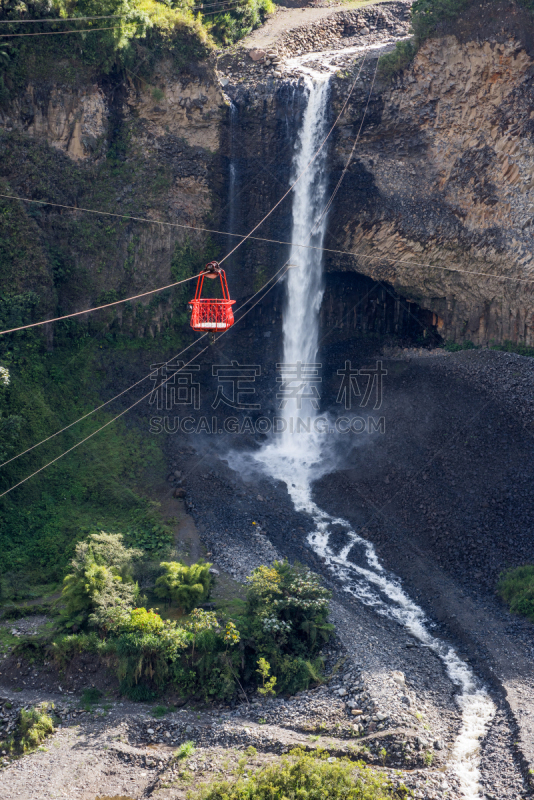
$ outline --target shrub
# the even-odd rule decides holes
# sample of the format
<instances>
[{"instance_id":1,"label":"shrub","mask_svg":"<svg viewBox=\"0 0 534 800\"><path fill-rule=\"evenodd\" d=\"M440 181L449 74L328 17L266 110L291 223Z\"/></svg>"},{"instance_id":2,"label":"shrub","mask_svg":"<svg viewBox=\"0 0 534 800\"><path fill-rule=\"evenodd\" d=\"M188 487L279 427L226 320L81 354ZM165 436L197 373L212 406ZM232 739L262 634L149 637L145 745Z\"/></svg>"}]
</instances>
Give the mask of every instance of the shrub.
<instances>
[{"instance_id":1,"label":"shrub","mask_svg":"<svg viewBox=\"0 0 534 800\"><path fill-rule=\"evenodd\" d=\"M276 8L272 0L241 0L237 7L230 11L224 11L213 16L212 21L207 24L208 29L215 39L225 45L232 44L260 25L264 20L266 15L273 12Z\"/></svg>"},{"instance_id":2,"label":"shrub","mask_svg":"<svg viewBox=\"0 0 534 800\"><path fill-rule=\"evenodd\" d=\"M181 760L190 757L195 751L195 746L194 742L190 741L186 741L180 745L178 749L174 753L174 758Z\"/></svg>"},{"instance_id":3,"label":"shrub","mask_svg":"<svg viewBox=\"0 0 534 800\"><path fill-rule=\"evenodd\" d=\"M532 347L520 342L514 342L507 340L501 343L496 343L493 339L490 343L490 349L507 352L517 353L517 354L530 357L534 357L534 347Z\"/></svg>"},{"instance_id":4,"label":"shrub","mask_svg":"<svg viewBox=\"0 0 534 800\"><path fill-rule=\"evenodd\" d=\"M327 623L331 593L322 587L319 577L302 565L275 561L271 567L262 566L257 568L248 579L249 587L247 594L247 612L249 647L259 656L268 662L276 679L277 691L294 691L306 687L313 681L319 680L322 667L317 655L322 644L329 639L334 626Z\"/></svg>"},{"instance_id":5,"label":"shrub","mask_svg":"<svg viewBox=\"0 0 534 800\"><path fill-rule=\"evenodd\" d=\"M158 633L165 628L165 624L161 616L152 609L148 610L145 608L135 608L130 612L129 619L124 623L123 628L125 632L145 634L151 634Z\"/></svg>"},{"instance_id":6,"label":"shrub","mask_svg":"<svg viewBox=\"0 0 534 800\"><path fill-rule=\"evenodd\" d=\"M244 694L242 680L259 686L259 693L267 696L279 691L294 692L320 680L323 665L318 655L321 644L328 639L333 628L327 621L330 593L322 587L317 576L301 565L292 566L286 561L256 569L250 577L244 614L239 619L240 631L232 620L218 617L215 612L194 608L188 617L178 622L163 619L156 610L117 604L106 608L104 621L99 623L98 606L89 617L108 636L104 640L95 633L83 632L61 637L52 646L54 660L62 667L77 653L88 650L105 656L115 667L122 692L132 699L151 700L169 683L184 694L197 694L205 699L213 698L230 699L238 689ZM96 552L100 560L114 561L116 566L97 563L87 542L78 546L74 578L67 585L72 588L70 614L83 608L87 616L88 597L95 607L108 580L123 579L113 573L123 561L123 575L127 580L131 562L121 542L109 541L109 535L104 542L121 548ZM160 592L171 590L185 603L195 594L198 601L209 593L209 564L201 563L186 567L178 562L169 562L159 584ZM81 575L85 575L86 584L82 585Z\"/></svg>"},{"instance_id":7,"label":"shrub","mask_svg":"<svg viewBox=\"0 0 534 800\"><path fill-rule=\"evenodd\" d=\"M382 78L388 79L397 73L402 71L408 67L417 52L418 47L413 40L396 41L395 49L391 52L381 56L379 62L379 73Z\"/></svg>"},{"instance_id":8,"label":"shrub","mask_svg":"<svg viewBox=\"0 0 534 800\"><path fill-rule=\"evenodd\" d=\"M412 26L417 41L420 42L427 38L433 33L440 22L454 19L464 10L473 3L473 0L415 0L411 8Z\"/></svg>"},{"instance_id":9,"label":"shrub","mask_svg":"<svg viewBox=\"0 0 534 800\"><path fill-rule=\"evenodd\" d=\"M21 708L14 733L8 742L3 743L3 747L11 752L26 753L36 748L44 741L46 737L54 732L54 725L53 720L48 712L53 708L53 704L44 703L40 705L32 708L28 711Z\"/></svg>"},{"instance_id":10,"label":"shrub","mask_svg":"<svg viewBox=\"0 0 534 800\"><path fill-rule=\"evenodd\" d=\"M80 703L86 710L90 710L93 705L99 702L103 695L101 691L95 687L91 687L84 690L80 699Z\"/></svg>"},{"instance_id":11,"label":"shrub","mask_svg":"<svg viewBox=\"0 0 534 800\"><path fill-rule=\"evenodd\" d=\"M462 11L472 4L474 0L415 0L411 8L411 23L414 36L413 40L397 42L394 51L381 57L379 65L380 73L383 77L388 78L407 67L413 59L423 41L433 34L440 23L456 18Z\"/></svg>"},{"instance_id":12,"label":"shrub","mask_svg":"<svg viewBox=\"0 0 534 800\"><path fill-rule=\"evenodd\" d=\"M444 347L448 352L458 352L462 350L469 350L476 349L476 345L470 340L466 340L460 343L451 341L446 341Z\"/></svg>"},{"instance_id":13,"label":"shrub","mask_svg":"<svg viewBox=\"0 0 534 800\"><path fill-rule=\"evenodd\" d=\"M14 644L11 650L12 657L22 658L32 663L43 663L48 658L50 642L45 635L39 636L30 635L19 637L18 641Z\"/></svg>"},{"instance_id":14,"label":"shrub","mask_svg":"<svg viewBox=\"0 0 534 800\"><path fill-rule=\"evenodd\" d=\"M534 623L534 565L525 565L509 570L501 575L497 588L497 592L508 605L512 613L523 615L527 617Z\"/></svg>"},{"instance_id":15,"label":"shrub","mask_svg":"<svg viewBox=\"0 0 534 800\"><path fill-rule=\"evenodd\" d=\"M3 611L3 620L17 620L25 617L37 615L45 615L50 613L52 609L50 604L33 604L35 605L21 606L14 606L8 607Z\"/></svg>"},{"instance_id":16,"label":"shrub","mask_svg":"<svg viewBox=\"0 0 534 800\"><path fill-rule=\"evenodd\" d=\"M51 656L58 667L63 668L77 655L83 652L87 652L96 654L102 647L102 643L95 631L90 633L79 633L62 636L53 641L50 647Z\"/></svg>"},{"instance_id":17,"label":"shrub","mask_svg":"<svg viewBox=\"0 0 534 800\"><path fill-rule=\"evenodd\" d=\"M181 652L189 646L191 637L186 631L170 621L165 621L152 611L147 612L146 609L136 609L131 612L130 620L121 633L110 645L116 655L118 662L118 676L124 686L132 687L141 682L147 681L161 688L169 678L171 665L177 661Z\"/></svg>"},{"instance_id":18,"label":"shrub","mask_svg":"<svg viewBox=\"0 0 534 800\"><path fill-rule=\"evenodd\" d=\"M134 702L151 702L156 698L157 692L144 684L139 684L131 686L123 682L120 685L120 692L129 699Z\"/></svg>"},{"instance_id":19,"label":"shrub","mask_svg":"<svg viewBox=\"0 0 534 800\"><path fill-rule=\"evenodd\" d=\"M238 779L235 783L217 782L199 790L196 796L199 800L269 800L275 798L298 798L302 800L382 800L408 797L408 792L403 786L396 788L387 777L365 766L362 762L354 763L345 757L329 763L327 752L305 753L301 750L294 750L280 761L264 767L250 777Z\"/></svg>"},{"instance_id":20,"label":"shrub","mask_svg":"<svg viewBox=\"0 0 534 800\"><path fill-rule=\"evenodd\" d=\"M209 571L212 565L208 563L200 562L188 566L180 562L162 562L161 566L166 572L156 580L155 591L156 595L167 602L175 602L186 614L208 598L211 586L211 579Z\"/></svg>"},{"instance_id":21,"label":"shrub","mask_svg":"<svg viewBox=\"0 0 534 800\"><path fill-rule=\"evenodd\" d=\"M257 689L258 693L263 696L268 696L276 694L274 687L276 683L276 677L271 677L270 674L271 668L269 663L263 658L258 659L258 669L255 671L262 677L262 686Z\"/></svg>"},{"instance_id":22,"label":"shrub","mask_svg":"<svg viewBox=\"0 0 534 800\"><path fill-rule=\"evenodd\" d=\"M122 534L109 534L103 532L90 535L87 540L77 544L72 564L73 572L65 576L62 597L65 602L65 608L63 614L67 627L80 626L90 621L105 631L117 627L125 618L138 597L138 588L131 577L134 560L142 556L142 551L124 546L122 542Z\"/></svg>"}]
</instances>

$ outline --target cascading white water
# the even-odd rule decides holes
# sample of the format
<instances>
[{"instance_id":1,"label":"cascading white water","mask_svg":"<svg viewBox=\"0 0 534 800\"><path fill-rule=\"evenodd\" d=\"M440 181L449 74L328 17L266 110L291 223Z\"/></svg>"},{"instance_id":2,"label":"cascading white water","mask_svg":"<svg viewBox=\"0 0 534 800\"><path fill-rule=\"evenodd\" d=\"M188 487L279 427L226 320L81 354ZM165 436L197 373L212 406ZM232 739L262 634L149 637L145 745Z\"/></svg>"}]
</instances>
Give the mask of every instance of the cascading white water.
<instances>
[{"instance_id":1,"label":"cascading white water","mask_svg":"<svg viewBox=\"0 0 534 800\"><path fill-rule=\"evenodd\" d=\"M325 79L321 81L309 80L307 86L307 104L304 111L292 165L291 183L302 175L293 192L291 241L297 244L305 242L319 249L323 246L327 216L324 212L327 187L327 173L326 169L327 147L323 148L310 168L306 169L327 134L329 81ZM285 377L294 386L299 384L299 375L308 375L319 370L314 366L318 348L319 313L323 295L322 272L322 253L320 249L307 250L292 245L289 257L290 268L287 274L287 296L283 322L283 338L284 344L282 381ZM282 402L281 413L286 425L280 439L266 448L279 458L283 454L284 463L290 468L295 457L297 468L303 460L307 463L309 458L314 460L318 454L318 444L313 433L303 434L296 449L293 433L295 429L295 405L289 399ZM317 402L313 397L303 401L303 411L311 418L317 409ZM312 388L308 394L315 394Z\"/></svg>"},{"instance_id":2,"label":"cascading white water","mask_svg":"<svg viewBox=\"0 0 534 800\"><path fill-rule=\"evenodd\" d=\"M345 519L331 517L312 501L311 480L325 470L323 439L316 431L299 431L294 424L295 402L288 399L280 410L287 426L282 433L253 456L271 476L285 481L296 508L311 515L317 529L309 538L310 543L340 580L345 590L378 613L396 620L424 645L432 649L442 661L450 678L459 689L458 702L462 711L462 726L451 755L451 765L457 774L464 797L471 800L481 797L478 763L479 741L495 711L493 703L468 666L458 657L453 648L431 635L424 613L404 592L398 579L382 567L371 543L359 536ZM315 365L318 352L319 311L322 299L322 251L291 247L290 263L300 266L288 272L286 305L283 324L284 348L283 364L295 373L296 365ZM299 244L311 242L321 248L326 228L326 218L320 218L327 201L326 154L325 148L293 190L292 242ZM303 171L324 138L327 126L328 79L319 82L308 77L308 100L297 142L293 165L292 180ZM329 544L332 525L344 529L347 543L338 554ZM306 411L308 417L316 416L313 393L309 390Z\"/></svg>"}]
</instances>

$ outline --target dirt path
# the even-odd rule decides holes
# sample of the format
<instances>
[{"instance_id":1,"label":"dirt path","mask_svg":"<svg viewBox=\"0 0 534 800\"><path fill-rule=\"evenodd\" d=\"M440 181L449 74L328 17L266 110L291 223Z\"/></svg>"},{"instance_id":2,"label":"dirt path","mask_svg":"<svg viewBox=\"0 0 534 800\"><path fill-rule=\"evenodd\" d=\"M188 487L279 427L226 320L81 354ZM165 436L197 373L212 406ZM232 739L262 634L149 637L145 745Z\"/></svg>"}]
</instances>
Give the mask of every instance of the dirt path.
<instances>
[{"instance_id":1,"label":"dirt path","mask_svg":"<svg viewBox=\"0 0 534 800\"><path fill-rule=\"evenodd\" d=\"M341 3L324 8L294 8L290 9L280 6L267 20L263 26L255 30L240 42L240 46L248 50L253 48L264 49L273 45L279 36L299 26L315 22L340 11L363 7L376 4L365 0L352 0L351 2Z\"/></svg>"}]
</instances>

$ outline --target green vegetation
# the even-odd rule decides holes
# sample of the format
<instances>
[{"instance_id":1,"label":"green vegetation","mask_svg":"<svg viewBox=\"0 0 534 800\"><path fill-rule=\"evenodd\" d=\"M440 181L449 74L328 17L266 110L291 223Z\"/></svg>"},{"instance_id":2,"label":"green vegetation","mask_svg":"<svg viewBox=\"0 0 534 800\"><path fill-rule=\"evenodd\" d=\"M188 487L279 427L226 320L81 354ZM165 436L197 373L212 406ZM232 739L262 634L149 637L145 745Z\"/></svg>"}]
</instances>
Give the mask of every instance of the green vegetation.
<instances>
[{"instance_id":1,"label":"green vegetation","mask_svg":"<svg viewBox=\"0 0 534 800\"><path fill-rule=\"evenodd\" d=\"M161 567L165 570L164 574L157 579L155 586L155 594L168 603L173 602L182 612L187 613L207 599L209 595L211 584L209 571L212 565L208 563L201 562L188 566L181 562L162 562Z\"/></svg>"},{"instance_id":2,"label":"green vegetation","mask_svg":"<svg viewBox=\"0 0 534 800\"><path fill-rule=\"evenodd\" d=\"M86 541L78 543L72 565L74 571L65 577L63 592L65 625L69 627L84 625L90 617L94 625L104 630L110 629L128 616L129 611L139 596L138 586L133 581L131 573L134 559L143 555L140 550L129 549L124 547L121 534L115 535L102 532L98 534L91 534Z\"/></svg>"},{"instance_id":3,"label":"green vegetation","mask_svg":"<svg viewBox=\"0 0 534 800\"><path fill-rule=\"evenodd\" d=\"M174 758L180 760L190 757L195 751L195 746L194 742L190 741L186 741L180 745L178 749L174 753Z\"/></svg>"},{"instance_id":4,"label":"green vegetation","mask_svg":"<svg viewBox=\"0 0 534 800\"><path fill-rule=\"evenodd\" d=\"M159 719L163 718L166 715L175 711L177 709L173 706L166 707L162 705L158 705L151 710L151 714L154 718Z\"/></svg>"},{"instance_id":5,"label":"green vegetation","mask_svg":"<svg viewBox=\"0 0 534 800\"><path fill-rule=\"evenodd\" d=\"M73 84L92 75L109 75L124 70L134 79L148 84L155 61L164 57L172 59L175 69L180 71L189 61L203 59L216 44L232 44L261 24L266 14L274 10L273 0L241 0L230 10L213 14L207 9L206 16L193 10L197 4L194 0L85 0L34 0L34 2L12 4L2 9L2 19L11 21L9 33L27 33L27 28L21 21L28 18L59 20L45 25L48 32L71 30L70 35L24 39L14 39L0 46L0 103L6 103L13 94L21 90L29 79L40 76ZM71 21L68 26L58 21L65 17L104 16L115 15L117 19ZM157 87L151 87L156 100L161 90Z\"/></svg>"},{"instance_id":6,"label":"green vegetation","mask_svg":"<svg viewBox=\"0 0 534 800\"><path fill-rule=\"evenodd\" d=\"M0 748L9 753L22 754L29 752L39 747L46 738L48 736L54 732L54 723L52 717L49 712L53 709L53 704L44 703L29 710L21 709L14 732L7 740L0 743Z\"/></svg>"},{"instance_id":7,"label":"green vegetation","mask_svg":"<svg viewBox=\"0 0 534 800\"><path fill-rule=\"evenodd\" d=\"M420 43L433 34L439 23L457 18L459 14L472 4L475 0L415 0L411 10L412 22L412 26L415 36L417 42Z\"/></svg>"},{"instance_id":8,"label":"green vegetation","mask_svg":"<svg viewBox=\"0 0 534 800\"><path fill-rule=\"evenodd\" d=\"M492 340L489 345L489 349L505 352L514 353L525 356L534 357L534 347L529 346L520 342L505 341L499 344ZM443 348L449 352L458 352L462 350L472 350L478 347L470 340L466 340L462 342L445 341Z\"/></svg>"},{"instance_id":9,"label":"green vegetation","mask_svg":"<svg viewBox=\"0 0 534 800\"><path fill-rule=\"evenodd\" d=\"M271 567L258 567L250 577L246 604L236 604L238 612L232 620L224 610L208 611L195 606L184 616L184 593L179 591L169 599L182 614L178 621L162 617L156 609L136 605L141 599L134 575L143 565L143 552L124 546L122 534L92 533L77 545L70 572L65 578L54 630L36 640L20 639L16 645L17 653L33 660L51 658L61 670L78 654L86 652L102 658L114 668L123 693L134 700L152 700L169 686L185 696L194 695L200 699L229 699L255 689L263 696L274 695L277 691L294 692L321 680L323 664L319 654L322 643L328 640L333 627L326 622L330 594L321 585L317 576L301 565L275 561ZM162 587L161 577L180 574L191 578L191 582L178 586L199 587L185 595L189 604L207 599L210 589L209 564L199 563L186 567L178 562L161 562L160 567L164 574L153 578L152 594ZM81 702L90 709L101 696L97 689L86 689ZM161 716L170 710L162 705L154 707L153 715Z\"/></svg>"},{"instance_id":10,"label":"green vegetation","mask_svg":"<svg viewBox=\"0 0 534 800\"><path fill-rule=\"evenodd\" d=\"M163 459L156 438L139 435L126 416L45 470L37 471L112 419L115 407L108 407L0 469L0 494L36 472L33 478L0 500L0 595L3 601L16 601L54 594L64 577L78 542L96 531L123 532L125 546L141 549L159 562L168 555L174 539L156 504L145 496L165 471ZM120 314L115 308L84 320L0 337L0 463L19 454L90 412L114 392L113 370L120 361L121 389L139 379L138 351L146 351L146 369L164 353L178 352L183 346L188 286L155 296L148 304L126 305ZM242 31L261 20L271 1L246 0L221 16L193 14L194 0L36 0L30 3L4 3L0 15L12 33L28 32L21 20L117 14L120 20L71 22L71 28L111 27L106 31L15 39L0 47L0 104L20 95L30 79L36 85L51 85L55 81L75 89L90 82L116 87L128 81L148 87L156 100L162 91L151 83L154 65L164 57L178 71L209 52L219 35L228 37L223 16ZM1 199L0 204L0 328L8 328L96 303L114 300L131 293L132 279L146 287L144 241L139 228L128 221L78 215ZM148 209L164 216L167 210L163 199L170 180L167 169L140 151L134 120L125 121L119 114L110 124L109 135L90 143L92 159L76 162L43 141L15 132L0 135L0 191L15 195L23 184L25 196L146 217ZM213 241L177 242L172 264L172 274L192 274L216 253ZM69 28L60 22L43 25L49 33ZM104 580L103 570L95 570L94 580ZM125 593L133 586L123 581Z\"/></svg>"},{"instance_id":11,"label":"green vegetation","mask_svg":"<svg viewBox=\"0 0 534 800\"><path fill-rule=\"evenodd\" d=\"M78 541L96 529L123 530L127 543L161 556L168 551L172 538L160 517L158 506L131 489L139 482L148 469L156 479L164 470L163 458L156 442L131 430L120 420L75 451L0 500L0 540L3 555L1 568L3 600L32 597L31 586L49 583L51 592L63 578ZM9 368L10 384L0 398L0 423L15 416L21 421L7 449L7 457L13 456L40 441L99 404L99 398L95 391L95 378L100 374L98 342L85 340L76 350L70 345L46 354L41 342L33 342L28 334L24 346L14 343L0 357ZM111 414L101 412L0 470L0 492L16 484L111 419Z\"/></svg>"},{"instance_id":12,"label":"green vegetation","mask_svg":"<svg viewBox=\"0 0 534 800\"><path fill-rule=\"evenodd\" d=\"M379 60L378 73L380 77L386 80L390 80L394 76L407 68L411 63L419 48L419 44L413 40L405 40L396 42L395 48L392 52L382 55Z\"/></svg>"},{"instance_id":13,"label":"green vegetation","mask_svg":"<svg viewBox=\"0 0 534 800\"><path fill-rule=\"evenodd\" d=\"M90 653L114 667L124 693L136 700L153 700L168 686L204 698L228 698L261 685L262 694L296 690L320 679L322 665L318 651L332 630L326 623L329 596L307 569L282 563L251 576L248 599L234 613L197 608L210 596L209 564L186 565L172 559L173 532L145 493L164 476L164 462L157 440L142 436L130 420L119 420L62 458L54 460L114 418L115 408L92 411L115 392L114 366L121 364L121 388L139 378L138 352L159 353L182 348L188 287L156 296L149 304L102 312L85 320L0 337L0 463L28 450L0 470L0 493L17 486L0 500L0 596L13 620L31 611L14 603L38 598L33 610L52 614L55 627L34 638L14 640L6 629L0 644L31 660L50 659L62 670L80 653ZM118 14L107 30L19 40L0 46L0 105L19 95L28 82L79 88L91 80L115 87L129 80L148 89L154 101L162 100L162 89L152 85L153 67L164 56L176 72L205 55L218 42L234 41L256 25L273 6L270 0L243 0L233 10L204 18L192 12L193 0L37 0L31 4L4 5L1 15L13 33L27 31L20 20ZM146 261L143 237L129 219L112 220L0 200L0 327L13 327L74 308L126 297ZM76 162L45 143L14 132L0 136L1 162L0 189L7 194L20 192L69 206L77 205L141 216L166 212L164 196L171 183L167 170L139 151L135 119L125 120L118 115L110 126L109 138L91 143L92 159ZM176 244L171 269L175 277L189 276L216 254L217 246L210 239L192 242L185 238ZM157 597L172 607L168 620L139 593L139 581L155 605ZM89 709L98 701L95 689L86 690L81 703ZM104 27L100 21L84 20L78 27ZM59 22L47 25L47 32L65 30Z\"/></svg>"},{"instance_id":14,"label":"green vegetation","mask_svg":"<svg viewBox=\"0 0 534 800\"><path fill-rule=\"evenodd\" d=\"M492 341L490 345L490 349L506 352L515 353L525 356L534 357L534 347L521 343L505 340L502 344L498 344Z\"/></svg>"},{"instance_id":15,"label":"green vegetation","mask_svg":"<svg viewBox=\"0 0 534 800\"><path fill-rule=\"evenodd\" d=\"M502 574L498 583L497 591L500 596L507 604L511 612L525 616L534 622L534 565L525 565L508 570Z\"/></svg>"},{"instance_id":16,"label":"green vegetation","mask_svg":"<svg viewBox=\"0 0 534 800\"><path fill-rule=\"evenodd\" d=\"M440 22L454 19L475 0L415 0L411 8L411 24L413 36L413 40L397 42L394 51L381 57L379 69L381 76L385 78L390 78L395 74L407 68L413 59L423 42L433 34Z\"/></svg>"},{"instance_id":17,"label":"green vegetation","mask_svg":"<svg viewBox=\"0 0 534 800\"><path fill-rule=\"evenodd\" d=\"M329 762L327 752L306 753L297 749L282 759L259 770L251 777L241 777L234 783L226 782L217 782L201 789L192 796L197 800L273 800L273 798L299 798L299 800L335 800L390 800L409 797L408 790L404 787L395 788L387 777L367 767L361 762L355 763L346 758L339 759Z\"/></svg>"},{"instance_id":18,"label":"green vegetation","mask_svg":"<svg viewBox=\"0 0 534 800\"><path fill-rule=\"evenodd\" d=\"M262 679L262 686L258 688L258 693L263 696L275 695L276 677L270 676L271 668L269 663L263 658L258 659L258 669L256 670Z\"/></svg>"},{"instance_id":19,"label":"green vegetation","mask_svg":"<svg viewBox=\"0 0 534 800\"><path fill-rule=\"evenodd\" d=\"M240 3L234 11L227 11L214 15L213 22L209 23L209 30L214 39L224 45L232 44L245 36L264 21L265 15L274 11L276 6L272 0L248 0Z\"/></svg>"},{"instance_id":20,"label":"green vegetation","mask_svg":"<svg viewBox=\"0 0 534 800\"><path fill-rule=\"evenodd\" d=\"M87 711L91 711L93 706L99 702L103 695L101 691L95 687L91 687L83 691L80 701L81 706Z\"/></svg>"},{"instance_id":21,"label":"green vegetation","mask_svg":"<svg viewBox=\"0 0 534 800\"><path fill-rule=\"evenodd\" d=\"M246 616L252 651L255 655L254 668L259 657L265 659L276 680L278 692L295 692L320 679L322 665L318 655L321 646L330 636L334 626L327 623L330 593L320 585L319 577L301 565L291 566L285 561L275 563L270 567L262 566L257 568L249 579Z\"/></svg>"},{"instance_id":22,"label":"green vegetation","mask_svg":"<svg viewBox=\"0 0 534 800\"><path fill-rule=\"evenodd\" d=\"M476 345L470 340L465 340L467 341L461 342L446 341L443 348L449 352L458 352L462 350L469 350L476 349Z\"/></svg>"}]
</instances>

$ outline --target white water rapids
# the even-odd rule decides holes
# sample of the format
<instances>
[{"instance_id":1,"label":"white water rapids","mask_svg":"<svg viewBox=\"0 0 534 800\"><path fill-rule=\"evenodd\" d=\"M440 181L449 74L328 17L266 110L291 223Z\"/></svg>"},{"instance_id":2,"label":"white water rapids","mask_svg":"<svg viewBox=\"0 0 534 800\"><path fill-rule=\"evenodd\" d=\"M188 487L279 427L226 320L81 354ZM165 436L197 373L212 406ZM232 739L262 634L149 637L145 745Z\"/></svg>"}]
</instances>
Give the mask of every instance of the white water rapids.
<instances>
[{"instance_id":1,"label":"white water rapids","mask_svg":"<svg viewBox=\"0 0 534 800\"><path fill-rule=\"evenodd\" d=\"M458 776L464 797L473 800L481 797L479 782L479 742L494 714L494 705L468 665L459 658L453 648L432 635L423 611L404 592L398 579L382 567L372 544L358 535L346 520L333 517L321 510L312 500L311 481L326 470L325 436L314 432L296 432L292 416L300 416L294 399L288 399L280 410L287 423L286 430L254 455L263 470L275 478L284 480L297 510L306 512L313 518L316 528L308 541L340 581L344 589L380 614L394 619L441 659L451 680L459 688L458 703L462 712L462 725L452 753L450 765ZM283 326L284 348L283 365L292 365L294 375L297 364L305 365L301 385L305 385L303 407L311 418L316 417L318 393L313 382L318 352L319 312L323 298L321 251L292 247L289 261L300 268L288 270L287 297ZM301 243L311 240L312 244L322 247L327 218L319 219L327 201L326 146L293 190L292 225L292 242ZM327 133L329 84L327 76L321 81L308 76L307 85L308 99L296 145L292 180L303 171ZM347 545L337 554L329 542L332 525L344 529ZM308 387L306 376L313 381Z\"/></svg>"}]
</instances>

